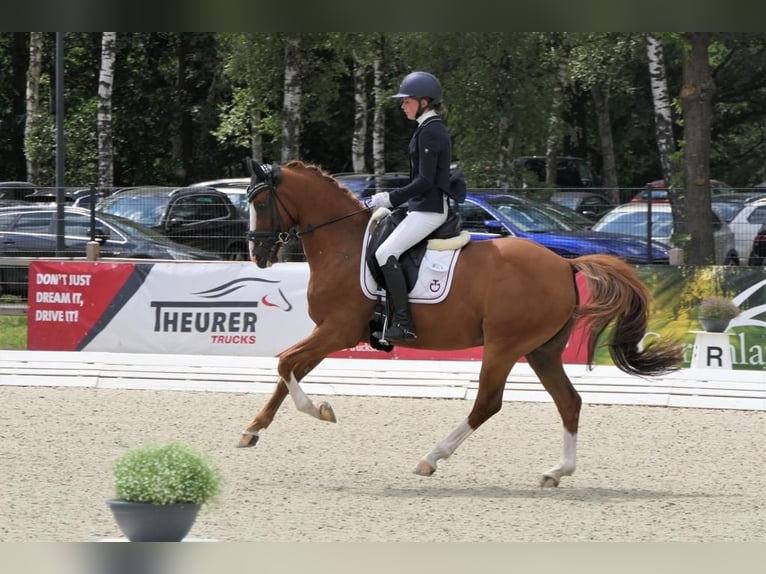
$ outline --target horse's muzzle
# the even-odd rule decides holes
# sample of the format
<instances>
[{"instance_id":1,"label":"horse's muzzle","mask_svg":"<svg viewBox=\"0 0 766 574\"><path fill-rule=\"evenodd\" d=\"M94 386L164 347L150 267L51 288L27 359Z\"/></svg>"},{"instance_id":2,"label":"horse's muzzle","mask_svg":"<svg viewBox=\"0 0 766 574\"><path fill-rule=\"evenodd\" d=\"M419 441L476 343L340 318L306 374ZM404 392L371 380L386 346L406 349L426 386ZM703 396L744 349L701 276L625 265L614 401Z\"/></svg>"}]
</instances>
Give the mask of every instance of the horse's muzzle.
<instances>
[{"instance_id":1,"label":"horse's muzzle","mask_svg":"<svg viewBox=\"0 0 766 574\"><path fill-rule=\"evenodd\" d=\"M277 260L277 255L279 247L279 239L277 235L269 232L262 232L252 231L248 233L248 237L250 248L250 259L260 268L264 268L268 267Z\"/></svg>"}]
</instances>

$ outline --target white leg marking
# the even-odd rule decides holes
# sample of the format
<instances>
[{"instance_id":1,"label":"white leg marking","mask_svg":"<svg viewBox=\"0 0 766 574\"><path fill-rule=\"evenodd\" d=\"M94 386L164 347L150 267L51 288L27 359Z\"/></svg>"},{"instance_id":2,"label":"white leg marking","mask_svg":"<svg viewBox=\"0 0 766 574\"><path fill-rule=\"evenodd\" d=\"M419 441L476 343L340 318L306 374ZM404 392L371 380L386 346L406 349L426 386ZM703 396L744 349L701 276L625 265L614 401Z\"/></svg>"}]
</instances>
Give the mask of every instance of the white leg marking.
<instances>
[{"instance_id":1,"label":"white leg marking","mask_svg":"<svg viewBox=\"0 0 766 574\"><path fill-rule=\"evenodd\" d=\"M286 383L290 394L298 411L320 418L319 409L303 391L293 373L291 373L289 379Z\"/></svg>"},{"instance_id":2,"label":"white leg marking","mask_svg":"<svg viewBox=\"0 0 766 574\"><path fill-rule=\"evenodd\" d=\"M427 462L435 470L438 460L447 458L453 454L460 444L471 435L475 431L469 425L467 419L457 426L453 432L437 444L434 449L425 456L423 460Z\"/></svg>"},{"instance_id":3,"label":"white leg marking","mask_svg":"<svg viewBox=\"0 0 766 574\"><path fill-rule=\"evenodd\" d=\"M575 469L576 461L576 454L577 434L564 431L563 442L563 450L561 460L557 466L544 473L544 476L552 477L558 481L563 476L567 476L572 475Z\"/></svg>"}]
</instances>

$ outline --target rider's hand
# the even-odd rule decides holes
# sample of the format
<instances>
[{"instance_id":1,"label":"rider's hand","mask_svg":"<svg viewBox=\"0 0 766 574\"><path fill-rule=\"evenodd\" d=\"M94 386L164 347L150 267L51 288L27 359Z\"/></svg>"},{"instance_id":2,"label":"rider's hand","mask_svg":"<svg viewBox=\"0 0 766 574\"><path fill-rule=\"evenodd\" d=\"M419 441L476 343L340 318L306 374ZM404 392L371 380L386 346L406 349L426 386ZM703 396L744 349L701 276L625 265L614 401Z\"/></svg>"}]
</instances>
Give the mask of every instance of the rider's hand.
<instances>
[{"instance_id":1,"label":"rider's hand","mask_svg":"<svg viewBox=\"0 0 766 574\"><path fill-rule=\"evenodd\" d=\"M366 206L371 209L380 207L391 208L392 206L390 201L388 192L379 192L368 198L365 202Z\"/></svg>"}]
</instances>

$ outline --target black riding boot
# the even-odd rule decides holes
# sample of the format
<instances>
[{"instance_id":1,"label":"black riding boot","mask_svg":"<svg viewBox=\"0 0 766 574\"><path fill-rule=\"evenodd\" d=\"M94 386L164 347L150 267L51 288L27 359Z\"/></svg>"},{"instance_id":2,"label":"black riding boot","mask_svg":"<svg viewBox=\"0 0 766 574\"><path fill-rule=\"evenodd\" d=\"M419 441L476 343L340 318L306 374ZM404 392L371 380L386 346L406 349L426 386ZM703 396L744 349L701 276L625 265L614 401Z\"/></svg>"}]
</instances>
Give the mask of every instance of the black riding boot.
<instances>
[{"instance_id":1,"label":"black riding boot","mask_svg":"<svg viewBox=\"0 0 766 574\"><path fill-rule=\"evenodd\" d=\"M385 333L385 340L394 341L411 341L417 339L412 322L409 306L408 295L405 277L398 260L394 256L390 256L385 265L381 267L385 279L387 295L393 308L393 325L388 326Z\"/></svg>"}]
</instances>

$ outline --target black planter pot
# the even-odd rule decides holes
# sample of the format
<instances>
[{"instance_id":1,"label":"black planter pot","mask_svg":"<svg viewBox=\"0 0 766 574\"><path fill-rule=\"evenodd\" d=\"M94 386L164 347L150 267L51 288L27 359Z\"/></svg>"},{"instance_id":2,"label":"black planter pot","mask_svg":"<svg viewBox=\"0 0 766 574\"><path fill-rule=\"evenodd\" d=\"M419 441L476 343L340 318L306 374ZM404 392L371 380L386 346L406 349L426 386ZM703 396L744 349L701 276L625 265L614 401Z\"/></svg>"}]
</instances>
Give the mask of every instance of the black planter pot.
<instances>
[{"instance_id":1,"label":"black planter pot","mask_svg":"<svg viewBox=\"0 0 766 574\"><path fill-rule=\"evenodd\" d=\"M730 320L726 319L716 318L712 318L700 317L700 321L704 330L710 332L724 332L727 328L729 324Z\"/></svg>"},{"instance_id":2,"label":"black planter pot","mask_svg":"<svg viewBox=\"0 0 766 574\"><path fill-rule=\"evenodd\" d=\"M187 503L160 505L123 501L110 498L107 502L122 533L132 542L180 542L190 531L195 521L200 508L200 504Z\"/></svg>"}]
</instances>

